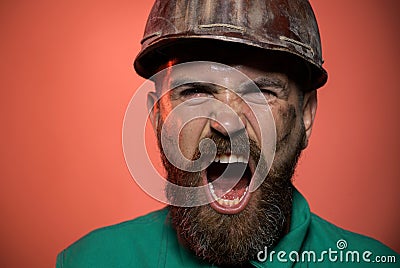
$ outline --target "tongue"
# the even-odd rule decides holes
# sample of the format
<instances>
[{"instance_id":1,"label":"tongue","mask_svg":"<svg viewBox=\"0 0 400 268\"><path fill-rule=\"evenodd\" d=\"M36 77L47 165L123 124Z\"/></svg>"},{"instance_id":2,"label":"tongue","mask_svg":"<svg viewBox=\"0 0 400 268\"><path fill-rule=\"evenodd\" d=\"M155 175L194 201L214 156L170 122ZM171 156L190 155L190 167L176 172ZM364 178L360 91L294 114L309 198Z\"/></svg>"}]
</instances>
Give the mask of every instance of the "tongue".
<instances>
[{"instance_id":1,"label":"tongue","mask_svg":"<svg viewBox=\"0 0 400 268\"><path fill-rule=\"evenodd\" d=\"M226 164L216 163L208 171L208 180L213 183L214 192L216 196L224 199L231 200L242 197L249 183L251 175L247 168L247 164L241 163ZM238 182L238 175L243 175ZM228 193L227 191L231 188L232 188Z\"/></svg>"},{"instance_id":2,"label":"tongue","mask_svg":"<svg viewBox=\"0 0 400 268\"><path fill-rule=\"evenodd\" d=\"M222 179L212 182L214 190L214 192L218 197L229 200L233 200L237 198L241 198L243 196L246 189L248 183L246 178L241 178L240 180L229 192L225 193L228 190L232 187L232 183L235 181L231 179L229 180L225 180L224 178L220 178Z\"/></svg>"}]
</instances>

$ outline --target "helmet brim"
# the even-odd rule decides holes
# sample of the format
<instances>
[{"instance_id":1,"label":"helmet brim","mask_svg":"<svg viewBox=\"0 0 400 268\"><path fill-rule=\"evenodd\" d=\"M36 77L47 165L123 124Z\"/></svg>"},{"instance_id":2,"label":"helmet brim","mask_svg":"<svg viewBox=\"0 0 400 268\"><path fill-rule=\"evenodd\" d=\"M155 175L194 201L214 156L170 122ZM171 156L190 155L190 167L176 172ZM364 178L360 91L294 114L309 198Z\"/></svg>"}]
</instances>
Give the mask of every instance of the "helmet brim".
<instances>
[{"instance_id":1,"label":"helmet brim","mask_svg":"<svg viewBox=\"0 0 400 268\"><path fill-rule=\"evenodd\" d=\"M312 61L299 54L293 52L293 49L277 44L264 42L259 44L255 42L232 36L219 36L215 35L211 36L183 36L180 34L176 36L170 35L154 40L143 50L138 54L134 62L134 68L139 75L147 79L162 69L168 61L175 58L185 52L185 48L196 48L195 52L189 51L193 54L197 54L197 50L215 48L223 49L225 47L239 46L243 48L255 49L262 53L264 52L285 54L302 61L309 66L310 76L310 87L306 90L313 90L322 87L327 81L328 76L326 70L321 66L317 65ZM197 55L190 55L195 59ZM197 60L204 60L198 57ZM141 41L146 43L146 40Z\"/></svg>"}]
</instances>

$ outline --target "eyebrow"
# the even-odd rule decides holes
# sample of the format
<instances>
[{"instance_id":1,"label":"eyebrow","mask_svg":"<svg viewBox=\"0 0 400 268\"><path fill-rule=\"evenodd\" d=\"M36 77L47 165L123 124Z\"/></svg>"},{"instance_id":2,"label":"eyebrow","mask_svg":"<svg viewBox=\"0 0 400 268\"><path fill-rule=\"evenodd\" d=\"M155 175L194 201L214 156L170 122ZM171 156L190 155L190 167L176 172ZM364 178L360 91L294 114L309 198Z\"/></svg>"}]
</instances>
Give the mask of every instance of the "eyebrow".
<instances>
[{"instance_id":1,"label":"eyebrow","mask_svg":"<svg viewBox=\"0 0 400 268\"><path fill-rule=\"evenodd\" d=\"M191 84L193 84L193 79L191 79L187 77L182 77L184 78L175 79L172 81L169 87L171 88L169 89L174 89L181 86Z\"/></svg>"},{"instance_id":2,"label":"eyebrow","mask_svg":"<svg viewBox=\"0 0 400 268\"><path fill-rule=\"evenodd\" d=\"M176 87L176 89L185 88L195 88L205 90L211 93L217 93L219 90L220 89L224 87L208 82L189 82L187 83L181 84L180 86Z\"/></svg>"},{"instance_id":3,"label":"eyebrow","mask_svg":"<svg viewBox=\"0 0 400 268\"><path fill-rule=\"evenodd\" d=\"M180 81L172 82L170 87L171 95L170 95L172 99L179 98L180 94L185 91L185 90L190 88L194 88L208 92L213 94L218 93L221 87L212 83L200 82L183 82L183 80Z\"/></svg>"},{"instance_id":4,"label":"eyebrow","mask_svg":"<svg viewBox=\"0 0 400 268\"><path fill-rule=\"evenodd\" d=\"M268 77L260 77L252 81L259 87L271 87L285 89L286 87L286 83L280 79Z\"/></svg>"},{"instance_id":5,"label":"eyebrow","mask_svg":"<svg viewBox=\"0 0 400 268\"><path fill-rule=\"evenodd\" d=\"M238 93L242 93L246 92L250 90L251 91L260 89L273 88L280 91L286 91L287 87L287 84L283 80L275 78L269 77L259 77L254 80L247 81L243 83L239 86Z\"/></svg>"},{"instance_id":6,"label":"eyebrow","mask_svg":"<svg viewBox=\"0 0 400 268\"><path fill-rule=\"evenodd\" d=\"M234 91L239 94L253 88L255 84L259 88L274 88L282 91L286 91L287 87L287 83L281 79L269 77L259 77L254 80L249 80L243 83ZM194 82L192 78L184 77L173 80L170 85L170 90L175 91L175 95L179 93L178 89L185 87L194 87L206 89L213 93L219 92L218 91L219 86L210 82Z\"/></svg>"}]
</instances>

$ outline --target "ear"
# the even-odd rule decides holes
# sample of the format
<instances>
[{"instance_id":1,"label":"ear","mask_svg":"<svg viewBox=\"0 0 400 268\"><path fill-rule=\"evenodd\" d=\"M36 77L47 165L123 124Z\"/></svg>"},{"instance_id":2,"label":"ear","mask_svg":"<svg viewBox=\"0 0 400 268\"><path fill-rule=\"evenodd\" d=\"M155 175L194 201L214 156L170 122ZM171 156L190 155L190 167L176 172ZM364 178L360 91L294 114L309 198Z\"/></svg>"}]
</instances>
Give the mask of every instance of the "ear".
<instances>
[{"instance_id":1,"label":"ear","mask_svg":"<svg viewBox=\"0 0 400 268\"><path fill-rule=\"evenodd\" d=\"M316 90L314 90L309 92L305 93L303 103L303 121L306 133L306 139L304 143L304 148L306 148L308 144L308 141L311 135L313 124L315 118L317 107L317 94Z\"/></svg>"},{"instance_id":2,"label":"ear","mask_svg":"<svg viewBox=\"0 0 400 268\"><path fill-rule=\"evenodd\" d=\"M157 132L159 121L160 112L159 110L159 106L157 94L154 92L149 92L147 95L147 106L149 114L150 121L153 127L154 132L157 134Z\"/></svg>"}]
</instances>

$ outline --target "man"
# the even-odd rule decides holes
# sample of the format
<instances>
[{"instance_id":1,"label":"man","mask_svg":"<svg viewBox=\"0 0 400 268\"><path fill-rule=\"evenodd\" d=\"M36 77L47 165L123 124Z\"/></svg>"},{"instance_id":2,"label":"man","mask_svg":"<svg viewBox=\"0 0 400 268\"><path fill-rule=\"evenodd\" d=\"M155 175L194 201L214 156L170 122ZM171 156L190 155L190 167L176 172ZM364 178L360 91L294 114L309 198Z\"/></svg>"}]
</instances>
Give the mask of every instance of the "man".
<instances>
[{"instance_id":1,"label":"man","mask_svg":"<svg viewBox=\"0 0 400 268\"><path fill-rule=\"evenodd\" d=\"M378 261L394 267L400 256L375 240L340 229L311 213L306 201L290 182L302 149L306 148L311 134L317 106L317 89L326 84L327 74L322 65L322 57L318 27L312 10L307 0L285 1L278 0L230 1L168 1L158 0L154 5L147 24L141 50L134 63L136 71L142 76L154 81L156 90L148 94L149 116L157 135L162 160L167 173L166 193L170 206L140 218L92 232L58 255L57 267L207 267L211 266L234 267L354 267L377 266Z\"/></svg>"}]
</instances>

